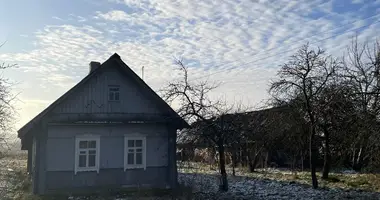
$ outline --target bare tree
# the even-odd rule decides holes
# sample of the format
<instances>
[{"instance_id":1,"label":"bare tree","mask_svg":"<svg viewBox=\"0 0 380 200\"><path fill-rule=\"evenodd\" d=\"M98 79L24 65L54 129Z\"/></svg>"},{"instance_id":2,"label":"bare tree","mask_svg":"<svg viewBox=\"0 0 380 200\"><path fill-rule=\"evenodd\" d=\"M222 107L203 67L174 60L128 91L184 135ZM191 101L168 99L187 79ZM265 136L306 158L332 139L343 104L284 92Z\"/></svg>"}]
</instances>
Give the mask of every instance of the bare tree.
<instances>
[{"instance_id":1,"label":"bare tree","mask_svg":"<svg viewBox=\"0 0 380 200\"><path fill-rule=\"evenodd\" d=\"M9 142L11 133L14 129L13 125L15 118L15 113L16 115L15 109L13 105L16 99L16 95L11 92L12 84L10 80L8 78L4 77L4 71L8 69L16 67L16 65L14 64L7 64L3 62L0 62L0 148L8 150L11 149L8 142ZM5 44L5 43L1 44L0 43L0 48ZM0 153L4 153L5 152L0 152Z\"/></svg>"},{"instance_id":2,"label":"bare tree","mask_svg":"<svg viewBox=\"0 0 380 200\"><path fill-rule=\"evenodd\" d=\"M186 131L187 135L183 135L179 137L189 137L195 140L200 138L206 140L217 147L219 155L219 162L221 177L221 190L227 192L228 188L225 158L225 145L227 142L227 133L225 123L225 115L231 111L231 108L227 107L225 103L220 100L212 101L209 95L211 91L218 87L218 84L211 84L206 81L192 82L189 79L188 69L181 60L177 60L176 63L183 74L183 77L177 81L169 83L167 87L162 90L162 95L165 100L170 103L174 102L180 105L176 111L193 126L192 131Z\"/></svg>"},{"instance_id":3,"label":"bare tree","mask_svg":"<svg viewBox=\"0 0 380 200\"><path fill-rule=\"evenodd\" d=\"M369 162L371 156L370 152L372 147L377 145L378 141L371 141L370 138L374 136L377 131L376 126L380 111L380 62L380 45L377 41L372 45L367 42L360 44L356 36L352 41L351 45L349 46L346 54L343 58L344 65L341 71L341 74L344 79L346 85L349 86L353 93L352 98L355 103L356 101L358 118L358 124L361 128L359 129L356 137L353 141L352 148L352 168L360 171L364 164Z\"/></svg>"},{"instance_id":4,"label":"bare tree","mask_svg":"<svg viewBox=\"0 0 380 200\"><path fill-rule=\"evenodd\" d=\"M287 63L282 66L278 73L280 80L273 82L270 88L270 93L278 99L282 99L286 100L293 99L300 97L302 108L305 112L305 117L310 125L309 145L310 159L310 164L313 188L318 188L318 183L316 175L316 163L318 151L316 143L317 131L317 108L316 104L318 97L322 90L330 80L334 73L335 69L337 66L337 61L330 56L325 56L324 51L320 49L314 50L311 49L307 43L294 55L290 59Z\"/></svg>"},{"instance_id":5,"label":"bare tree","mask_svg":"<svg viewBox=\"0 0 380 200\"><path fill-rule=\"evenodd\" d=\"M9 79L5 77L4 72L9 69L17 66L0 61L0 160L9 155L10 151L13 150L12 145L13 147L14 139L14 124L16 111L13 105L16 99L16 95L12 93L12 89L13 83ZM0 191L0 196L6 199L9 198L9 192L14 186L12 180L4 178L5 176L9 176L11 175L7 168L6 163L8 162L4 161L0 161L1 165L0 169L0 173L2 176ZM1 48L4 44L0 44Z\"/></svg>"},{"instance_id":6,"label":"bare tree","mask_svg":"<svg viewBox=\"0 0 380 200\"><path fill-rule=\"evenodd\" d=\"M324 88L321 92L318 99L317 106L318 128L323 134L323 140L324 160L322 176L323 179L328 179L328 175L331 167L332 156L331 147L336 153L336 147L345 140L349 138L350 134L348 126L354 123L353 119L356 114L354 109L354 105L351 98L352 92L350 88L343 82L342 82L338 76L335 76L333 81ZM336 157L340 157L338 154Z\"/></svg>"}]
</instances>

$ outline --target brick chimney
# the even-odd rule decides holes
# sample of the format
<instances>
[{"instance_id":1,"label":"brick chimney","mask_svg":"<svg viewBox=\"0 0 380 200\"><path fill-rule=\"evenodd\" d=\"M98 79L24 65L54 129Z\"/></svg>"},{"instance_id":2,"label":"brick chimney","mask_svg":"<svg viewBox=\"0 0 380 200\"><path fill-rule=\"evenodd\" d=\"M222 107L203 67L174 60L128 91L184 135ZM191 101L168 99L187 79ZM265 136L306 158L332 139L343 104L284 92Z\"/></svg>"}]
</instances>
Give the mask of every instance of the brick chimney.
<instances>
[{"instance_id":1,"label":"brick chimney","mask_svg":"<svg viewBox=\"0 0 380 200\"><path fill-rule=\"evenodd\" d=\"M91 73L99 67L100 67L101 63L100 62L92 61L91 61L89 65L90 69L89 68L89 73Z\"/></svg>"}]
</instances>

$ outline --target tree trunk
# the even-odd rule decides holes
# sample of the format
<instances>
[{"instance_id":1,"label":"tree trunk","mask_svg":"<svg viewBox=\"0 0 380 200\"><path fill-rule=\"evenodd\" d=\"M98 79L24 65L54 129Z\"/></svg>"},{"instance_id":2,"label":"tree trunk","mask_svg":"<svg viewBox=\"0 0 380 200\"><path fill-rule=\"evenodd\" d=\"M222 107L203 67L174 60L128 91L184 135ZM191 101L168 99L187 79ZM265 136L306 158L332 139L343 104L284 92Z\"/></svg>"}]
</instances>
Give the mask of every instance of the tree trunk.
<instances>
[{"instance_id":1,"label":"tree trunk","mask_svg":"<svg viewBox=\"0 0 380 200\"><path fill-rule=\"evenodd\" d=\"M225 163L225 150L222 142L219 142L218 146L219 156L219 162L221 177L221 181L220 190L223 191L228 191L227 172L226 174Z\"/></svg>"},{"instance_id":2,"label":"tree trunk","mask_svg":"<svg viewBox=\"0 0 380 200\"><path fill-rule=\"evenodd\" d=\"M326 127L325 128L324 132L325 136L324 139L325 144L324 153L324 163L323 168L322 179L328 179L328 174L329 174L331 158L329 144L329 133Z\"/></svg>"},{"instance_id":3,"label":"tree trunk","mask_svg":"<svg viewBox=\"0 0 380 200\"><path fill-rule=\"evenodd\" d=\"M305 152L301 151L301 170L303 173L304 169L304 153Z\"/></svg>"},{"instance_id":4,"label":"tree trunk","mask_svg":"<svg viewBox=\"0 0 380 200\"><path fill-rule=\"evenodd\" d=\"M243 164L242 163L242 151L240 147L237 152L237 156L236 161L238 165L239 163L242 167Z\"/></svg>"},{"instance_id":5,"label":"tree trunk","mask_svg":"<svg viewBox=\"0 0 380 200\"><path fill-rule=\"evenodd\" d=\"M318 181L316 175L316 166L317 156L318 150L315 143L316 131L316 121L311 108L310 102L307 98L306 102L306 106L308 114L310 119L310 123L311 129L309 145L310 155L310 165L312 181L312 185L314 189L317 189L318 187ZM307 97L306 93L304 90L305 97Z\"/></svg>"},{"instance_id":6,"label":"tree trunk","mask_svg":"<svg viewBox=\"0 0 380 200\"><path fill-rule=\"evenodd\" d=\"M294 172L296 167L297 157L294 153L292 160L292 162L291 171Z\"/></svg>"},{"instance_id":7,"label":"tree trunk","mask_svg":"<svg viewBox=\"0 0 380 200\"><path fill-rule=\"evenodd\" d=\"M310 166L311 170L312 184L313 188L316 189L318 188L318 181L316 175L316 165L317 155L317 151L315 143L315 136L316 131L314 127L312 128L312 132L310 136L310 141L309 145L310 153Z\"/></svg>"},{"instance_id":8,"label":"tree trunk","mask_svg":"<svg viewBox=\"0 0 380 200\"><path fill-rule=\"evenodd\" d=\"M353 170L355 168L356 164L356 147L353 147L352 154L351 162Z\"/></svg>"},{"instance_id":9,"label":"tree trunk","mask_svg":"<svg viewBox=\"0 0 380 200\"><path fill-rule=\"evenodd\" d=\"M237 151L235 150L233 150L232 157L232 164L233 176L235 176L235 170L237 159Z\"/></svg>"},{"instance_id":10,"label":"tree trunk","mask_svg":"<svg viewBox=\"0 0 380 200\"><path fill-rule=\"evenodd\" d=\"M357 153L355 148L354 151L355 149L353 156L353 162L352 166L353 170L357 171L361 171L363 160L362 152L363 150L363 145L364 147L363 143L364 143L362 139L362 143L361 141L358 152Z\"/></svg>"},{"instance_id":11,"label":"tree trunk","mask_svg":"<svg viewBox=\"0 0 380 200\"><path fill-rule=\"evenodd\" d=\"M258 157L256 153L253 157L253 159L249 154L248 156L248 160L249 170L251 173L255 172L255 170L257 163L257 157Z\"/></svg>"},{"instance_id":12,"label":"tree trunk","mask_svg":"<svg viewBox=\"0 0 380 200\"><path fill-rule=\"evenodd\" d=\"M245 143L245 148L243 149L243 153L242 160L243 158L244 167L248 166L249 161L250 163L249 154L248 145L249 144Z\"/></svg>"}]
</instances>

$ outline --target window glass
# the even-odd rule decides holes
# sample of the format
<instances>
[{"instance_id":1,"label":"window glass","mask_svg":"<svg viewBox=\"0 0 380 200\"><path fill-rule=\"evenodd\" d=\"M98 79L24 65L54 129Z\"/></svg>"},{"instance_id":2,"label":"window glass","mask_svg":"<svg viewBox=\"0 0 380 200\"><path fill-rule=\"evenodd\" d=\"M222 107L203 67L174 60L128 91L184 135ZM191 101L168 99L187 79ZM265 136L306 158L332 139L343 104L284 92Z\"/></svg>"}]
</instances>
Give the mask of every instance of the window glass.
<instances>
[{"instance_id":1,"label":"window glass","mask_svg":"<svg viewBox=\"0 0 380 200\"><path fill-rule=\"evenodd\" d=\"M96 148L96 141L89 141L89 146L88 144L89 148Z\"/></svg>"},{"instance_id":2,"label":"window glass","mask_svg":"<svg viewBox=\"0 0 380 200\"><path fill-rule=\"evenodd\" d=\"M79 155L79 167L86 167L86 155Z\"/></svg>"},{"instance_id":3,"label":"window glass","mask_svg":"<svg viewBox=\"0 0 380 200\"><path fill-rule=\"evenodd\" d=\"M115 93L111 92L109 94L109 100L114 100L114 94Z\"/></svg>"},{"instance_id":4,"label":"window glass","mask_svg":"<svg viewBox=\"0 0 380 200\"><path fill-rule=\"evenodd\" d=\"M142 140L136 140L136 147L142 147Z\"/></svg>"},{"instance_id":5,"label":"window glass","mask_svg":"<svg viewBox=\"0 0 380 200\"><path fill-rule=\"evenodd\" d=\"M79 148L83 149L82 148L84 149L87 148L87 141L80 141L79 144Z\"/></svg>"},{"instance_id":6,"label":"window glass","mask_svg":"<svg viewBox=\"0 0 380 200\"><path fill-rule=\"evenodd\" d=\"M88 167L95 167L96 163L95 165L96 161L95 163L96 159L96 155L89 155L88 163Z\"/></svg>"},{"instance_id":7,"label":"window glass","mask_svg":"<svg viewBox=\"0 0 380 200\"><path fill-rule=\"evenodd\" d=\"M136 153L136 163L137 165L141 165L142 163L142 153Z\"/></svg>"},{"instance_id":8,"label":"window glass","mask_svg":"<svg viewBox=\"0 0 380 200\"><path fill-rule=\"evenodd\" d=\"M134 147L134 142L136 141L132 140L128 140L128 147Z\"/></svg>"},{"instance_id":9,"label":"window glass","mask_svg":"<svg viewBox=\"0 0 380 200\"><path fill-rule=\"evenodd\" d=\"M127 158L128 162L127 163L131 165L135 164L134 163L134 153L128 153L128 160Z\"/></svg>"}]
</instances>

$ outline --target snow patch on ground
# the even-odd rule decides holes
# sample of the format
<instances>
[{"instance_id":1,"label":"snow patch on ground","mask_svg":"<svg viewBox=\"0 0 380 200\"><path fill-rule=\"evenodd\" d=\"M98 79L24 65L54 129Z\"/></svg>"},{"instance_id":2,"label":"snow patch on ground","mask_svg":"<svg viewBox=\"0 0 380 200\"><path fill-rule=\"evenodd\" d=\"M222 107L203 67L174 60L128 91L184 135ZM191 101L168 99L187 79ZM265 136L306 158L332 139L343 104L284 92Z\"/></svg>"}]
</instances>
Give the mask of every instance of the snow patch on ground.
<instances>
[{"instance_id":1,"label":"snow patch on ground","mask_svg":"<svg viewBox=\"0 0 380 200\"><path fill-rule=\"evenodd\" d=\"M229 191L222 193L218 191L219 179L217 175L211 174L179 173L179 183L193 188L193 191L196 197L195 199L271 199L345 199L380 199L380 193L375 193L356 191L347 191L340 189L321 189L315 190L308 186L293 182L286 182L271 180L247 178L245 177L229 177Z\"/></svg>"}]
</instances>

